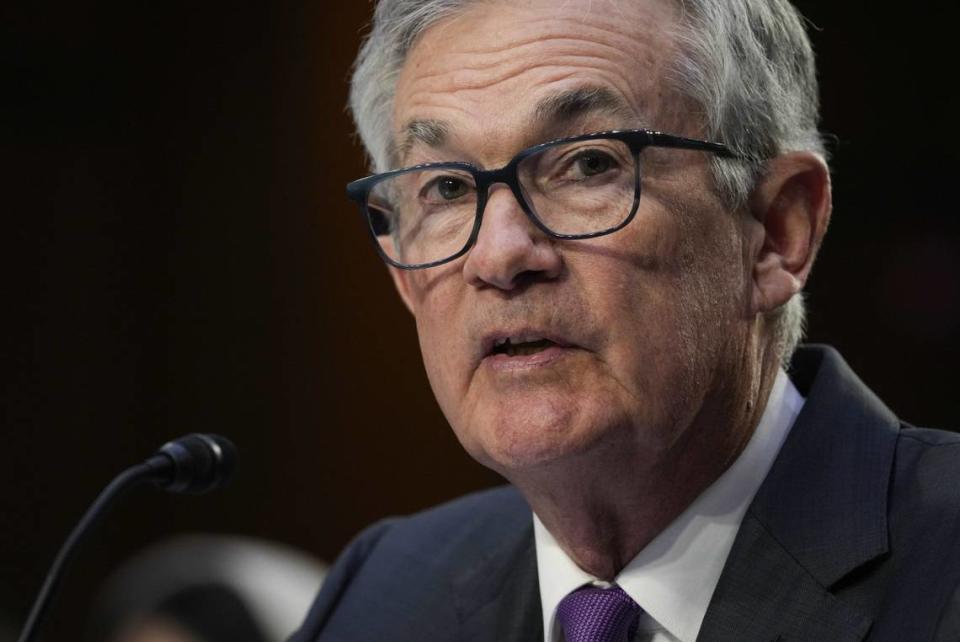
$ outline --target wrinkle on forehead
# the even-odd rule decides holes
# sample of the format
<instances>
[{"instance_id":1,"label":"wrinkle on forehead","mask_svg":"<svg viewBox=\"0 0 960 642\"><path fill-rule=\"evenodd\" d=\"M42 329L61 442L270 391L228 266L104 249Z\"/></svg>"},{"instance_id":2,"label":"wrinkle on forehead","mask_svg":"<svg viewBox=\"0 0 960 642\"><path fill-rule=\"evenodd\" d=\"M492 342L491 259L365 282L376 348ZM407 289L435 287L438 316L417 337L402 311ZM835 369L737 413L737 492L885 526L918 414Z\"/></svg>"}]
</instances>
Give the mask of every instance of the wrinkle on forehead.
<instances>
[{"instance_id":1,"label":"wrinkle on forehead","mask_svg":"<svg viewBox=\"0 0 960 642\"><path fill-rule=\"evenodd\" d=\"M552 95L542 100L536 105L534 118L538 120L556 120L563 121L573 119L585 113L592 111L599 111L629 117L629 108L617 95L604 88L598 87L580 87Z\"/></svg>"},{"instance_id":2,"label":"wrinkle on forehead","mask_svg":"<svg viewBox=\"0 0 960 642\"><path fill-rule=\"evenodd\" d=\"M513 100L506 100L495 106L499 113L489 113L490 104L484 105L485 92L500 91L506 96L546 90L549 85L604 84L615 90L638 117L655 114L663 97L661 89L662 68L671 47L669 23L675 18L675 5L657 0L640 1L644 9L625 12L609 8L617 3L576 1L559 4L537 0L519 5L482 2L429 28L413 47L399 79L394 116L395 127L420 119L440 120L469 127L494 120L499 128L518 124L522 116Z\"/></svg>"},{"instance_id":3,"label":"wrinkle on forehead","mask_svg":"<svg viewBox=\"0 0 960 642\"><path fill-rule=\"evenodd\" d=\"M574 88L549 95L537 103L528 118L532 122L552 128L577 123L580 119L592 116L608 115L616 119L618 123L631 122L636 116L618 95L603 87L589 86L579 86ZM402 127L396 148L391 150L391 159L395 165L402 165L410 152L418 145L436 149L446 145L449 129L448 125L445 121L426 120L413 120ZM534 131L538 131L539 127L534 127Z\"/></svg>"},{"instance_id":4,"label":"wrinkle on forehead","mask_svg":"<svg viewBox=\"0 0 960 642\"><path fill-rule=\"evenodd\" d=\"M614 31L595 29L568 21L560 31L539 30L523 38L502 40L495 45L473 50L448 45L443 52L429 46L433 39L424 38L423 49L415 47L401 76L401 83L413 73L415 77L410 90L414 92L441 89L451 94L481 90L500 84L520 80L526 73L540 69L560 68L595 70L599 68L611 74L620 76L637 90L644 80L659 77L662 49L639 44L634 37ZM632 102L642 99L639 95L625 97ZM630 57L627 52L637 53L638 57Z\"/></svg>"}]
</instances>

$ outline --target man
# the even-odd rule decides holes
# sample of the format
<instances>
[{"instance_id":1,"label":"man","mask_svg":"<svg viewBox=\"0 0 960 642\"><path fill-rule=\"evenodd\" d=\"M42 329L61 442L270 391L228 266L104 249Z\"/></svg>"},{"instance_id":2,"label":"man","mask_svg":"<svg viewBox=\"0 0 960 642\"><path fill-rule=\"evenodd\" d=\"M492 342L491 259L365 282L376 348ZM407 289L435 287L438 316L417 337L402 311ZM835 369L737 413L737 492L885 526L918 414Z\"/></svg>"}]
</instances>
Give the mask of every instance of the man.
<instances>
[{"instance_id":1,"label":"man","mask_svg":"<svg viewBox=\"0 0 960 642\"><path fill-rule=\"evenodd\" d=\"M795 350L803 320L801 293L831 215L830 178L817 128L818 102L812 54L800 18L786 0L381 0L353 80L352 109L378 174L350 185L405 304L415 316L426 370L441 408L468 453L512 482L510 487L476 495L409 518L383 522L362 533L336 564L296 640L915 640L960 638L957 479L960 439L950 434L902 426L828 347Z\"/></svg>"}]
</instances>

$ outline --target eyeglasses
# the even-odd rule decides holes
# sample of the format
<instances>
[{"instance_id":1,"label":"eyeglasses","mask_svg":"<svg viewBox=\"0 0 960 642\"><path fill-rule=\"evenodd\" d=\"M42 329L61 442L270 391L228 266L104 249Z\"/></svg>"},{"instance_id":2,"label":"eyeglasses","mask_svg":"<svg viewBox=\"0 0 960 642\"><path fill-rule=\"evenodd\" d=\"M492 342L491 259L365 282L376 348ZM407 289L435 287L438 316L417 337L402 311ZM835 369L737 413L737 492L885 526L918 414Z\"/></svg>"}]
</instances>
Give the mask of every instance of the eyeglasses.
<instances>
[{"instance_id":1,"label":"eyeglasses","mask_svg":"<svg viewBox=\"0 0 960 642\"><path fill-rule=\"evenodd\" d=\"M464 162L442 162L428 163L369 176L347 184L347 195L359 205L379 254L389 264L402 269L421 269L440 265L464 255L477 240L490 187L497 183L506 183L530 220L551 238L566 240L589 239L612 233L628 225L637 212L641 191L641 155L647 148L668 148L701 151L727 158L739 157L723 144L684 138L645 129L601 132L554 140L521 150L504 168L484 170Z\"/></svg>"}]
</instances>

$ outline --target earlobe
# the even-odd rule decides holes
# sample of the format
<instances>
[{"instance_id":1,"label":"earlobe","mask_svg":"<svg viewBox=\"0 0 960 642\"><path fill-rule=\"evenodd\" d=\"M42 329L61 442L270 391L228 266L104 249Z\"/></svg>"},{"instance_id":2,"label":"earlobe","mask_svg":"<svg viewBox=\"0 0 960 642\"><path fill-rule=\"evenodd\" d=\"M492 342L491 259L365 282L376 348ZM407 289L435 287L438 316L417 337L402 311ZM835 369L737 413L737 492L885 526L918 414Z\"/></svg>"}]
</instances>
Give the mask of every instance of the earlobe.
<instances>
[{"instance_id":1,"label":"earlobe","mask_svg":"<svg viewBox=\"0 0 960 642\"><path fill-rule=\"evenodd\" d=\"M829 172L823 159L811 152L795 152L779 156L769 162L764 175L751 197L750 205L753 216L762 226L763 233L754 256L753 273L753 313L766 313L780 307L802 289L808 277L828 223L831 211L831 193Z\"/></svg>"}]
</instances>

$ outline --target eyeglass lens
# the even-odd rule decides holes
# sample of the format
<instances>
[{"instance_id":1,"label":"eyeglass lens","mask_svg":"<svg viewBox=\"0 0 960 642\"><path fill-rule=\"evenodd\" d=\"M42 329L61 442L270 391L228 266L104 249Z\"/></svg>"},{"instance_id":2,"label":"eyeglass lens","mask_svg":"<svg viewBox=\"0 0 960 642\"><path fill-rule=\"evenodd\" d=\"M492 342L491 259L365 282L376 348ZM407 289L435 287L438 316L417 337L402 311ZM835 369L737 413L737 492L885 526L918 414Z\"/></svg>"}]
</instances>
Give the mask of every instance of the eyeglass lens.
<instances>
[{"instance_id":1,"label":"eyeglass lens","mask_svg":"<svg viewBox=\"0 0 960 642\"><path fill-rule=\"evenodd\" d=\"M549 146L523 159L517 167L517 177L526 204L543 226L558 235L586 235L607 231L620 225L630 216L636 195L636 160L627 143L612 139L597 139L565 143ZM469 241L478 211L478 195L474 177L469 171L453 168L426 168L401 173L379 182L370 193L367 209L370 224L384 252L391 260L404 265L418 265L442 260L457 254Z\"/></svg>"}]
</instances>

